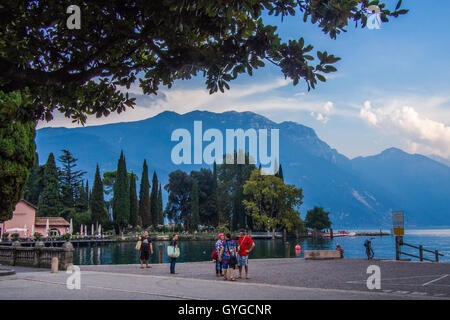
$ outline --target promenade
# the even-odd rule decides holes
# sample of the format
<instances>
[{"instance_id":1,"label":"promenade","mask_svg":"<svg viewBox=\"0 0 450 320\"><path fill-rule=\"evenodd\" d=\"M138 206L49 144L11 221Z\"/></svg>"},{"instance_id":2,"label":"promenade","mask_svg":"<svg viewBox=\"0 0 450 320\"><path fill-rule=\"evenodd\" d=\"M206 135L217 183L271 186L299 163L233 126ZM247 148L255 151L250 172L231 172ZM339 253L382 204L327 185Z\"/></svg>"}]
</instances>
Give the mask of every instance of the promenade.
<instances>
[{"instance_id":1,"label":"promenade","mask_svg":"<svg viewBox=\"0 0 450 320\"><path fill-rule=\"evenodd\" d=\"M140 269L138 265L115 265L81 266L81 290L68 290L65 282L70 275L63 272L52 274L48 270L19 267L14 267L16 274L0 277L0 299L170 299L228 299L237 300L260 299L339 299L352 300L367 299L371 300L388 299L450 299L450 263L427 263L380 260L351 259L314 261L295 258L289 259L262 259L250 260L250 280L241 279L234 282L221 280L215 276L213 262L183 263L176 264L176 275L169 275L169 264L153 264L151 269ZM368 265L378 265L381 271L381 289L368 290L366 283L368 277L367 270Z\"/></svg>"}]
</instances>

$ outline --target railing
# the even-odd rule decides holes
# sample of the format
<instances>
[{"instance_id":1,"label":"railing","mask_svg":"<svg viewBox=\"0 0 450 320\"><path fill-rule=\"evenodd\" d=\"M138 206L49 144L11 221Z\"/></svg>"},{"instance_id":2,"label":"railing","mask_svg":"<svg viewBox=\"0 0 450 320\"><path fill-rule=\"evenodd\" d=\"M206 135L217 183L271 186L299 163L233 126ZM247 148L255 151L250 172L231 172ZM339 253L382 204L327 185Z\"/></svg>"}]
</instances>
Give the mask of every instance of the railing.
<instances>
[{"instance_id":1,"label":"railing","mask_svg":"<svg viewBox=\"0 0 450 320\"><path fill-rule=\"evenodd\" d=\"M0 263L2 264L14 266L25 266L41 268L51 268L51 261L53 257L58 257L59 269L66 270L69 265L73 263L73 246L69 243L62 247L44 247L43 245L36 247L22 247L17 243L16 245L8 246L0 246Z\"/></svg>"},{"instance_id":2,"label":"railing","mask_svg":"<svg viewBox=\"0 0 450 320\"><path fill-rule=\"evenodd\" d=\"M402 242L401 241L398 247L398 257L400 254L412 257L421 260L419 261L439 262L439 256L443 256L445 255L439 253L438 250L433 251L425 249L422 245L417 246L409 244ZM419 256L404 252L401 251L401 246L407 246L419 250ZM424 257L424 252L430 253L434 254L434 260L430 259Z\"/></svg>"}]
</instances>

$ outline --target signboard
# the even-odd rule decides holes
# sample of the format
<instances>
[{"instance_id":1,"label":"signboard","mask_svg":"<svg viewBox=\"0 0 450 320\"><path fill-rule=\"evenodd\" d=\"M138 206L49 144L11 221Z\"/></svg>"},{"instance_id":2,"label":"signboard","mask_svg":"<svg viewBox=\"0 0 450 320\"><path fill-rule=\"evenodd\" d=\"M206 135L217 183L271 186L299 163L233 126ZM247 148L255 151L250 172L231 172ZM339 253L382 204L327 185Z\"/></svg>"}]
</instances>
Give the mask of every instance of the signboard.
<instances>
[{"instance_id":1,"label":"signboard","mask_svg":"<svg viewBox=\"0 0 450 320\"><path fill-rule=\"evenodd\" d=\"M393 213L392 211L393 219L393 227L394 235L404 235L404 212L402 211L394 211Z\"/></svg>"}]
</instances>

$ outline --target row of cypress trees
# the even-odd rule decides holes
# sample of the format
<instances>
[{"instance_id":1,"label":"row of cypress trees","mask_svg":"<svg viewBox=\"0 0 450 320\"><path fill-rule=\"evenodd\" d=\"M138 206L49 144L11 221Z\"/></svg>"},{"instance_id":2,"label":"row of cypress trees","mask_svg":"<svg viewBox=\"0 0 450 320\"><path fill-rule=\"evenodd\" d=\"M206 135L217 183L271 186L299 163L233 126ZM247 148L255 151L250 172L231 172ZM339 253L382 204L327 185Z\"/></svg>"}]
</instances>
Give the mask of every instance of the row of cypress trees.
<instances>
[{"instance_id":1,"label":"row of cypress trees","mask_svg":"<svg viewBox=\"0 0 450 320\"><path fill-rule=\"evenodd\" d=\"M137 193L136 182L137 178L135 174L127 172L125 157L122 150L118 163L116 177L113 188L113 202L112 204L113 218L116 229L119 232L129 225L133 227L140 226L146 228L150 226L156 227L164 224L164 219L162 195L162 190L161 185L158 181L156 171L153 174L151 189L149 181L148 166L146 160L144 160L139 193L139 199Z\"/></svg>"}]
</instances>

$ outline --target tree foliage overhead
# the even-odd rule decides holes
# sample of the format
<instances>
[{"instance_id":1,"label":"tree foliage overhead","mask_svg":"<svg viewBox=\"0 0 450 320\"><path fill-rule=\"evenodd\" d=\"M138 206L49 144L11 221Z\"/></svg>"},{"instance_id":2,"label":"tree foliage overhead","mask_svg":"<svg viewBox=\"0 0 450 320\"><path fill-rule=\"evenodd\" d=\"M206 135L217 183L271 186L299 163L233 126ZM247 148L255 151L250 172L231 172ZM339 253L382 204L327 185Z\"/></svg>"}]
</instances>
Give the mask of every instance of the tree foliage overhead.
<instances>
[{"instance_id":1,"label":"tree foliage overhead","mask_svg":"<svg viewBox=\"0 0 450 320\"><path fill-rule=\"evenodd\" d=\"M207 87L211 93L229 88L229 82L245 72L252 76L253 70L264 66L268 62L277 65L285 77L292 79L294 86L301 80L305 80L308 88L314 88L318 81L325 81L324 74L337 70L333 65L340 59L326 52L313 52L313 46L305 43L303 37L283 43L274 26L264 24L262 18L264 14L280 16L281 20L287 16L294 16L317 25L326 34L333 38L346 29L350 22L366 26L370 5L375 4L380 8L381 19L386 22L389 17L397 17L408 10L400 10L401 0L393 11L388 10L384 1L354 0L245 0L223 1L195 0L170 0L78 1L81 12L81 30L66 28L68 2L63 0L43 1L27 1L3 0L0 7L0 90L7 93L19 90L29 92L34 104L23 105L22 110L9 115L17 117L52 120L52 111L58 110L75 121L84 123L87 115L106 116L112 112L121 112L134 104L134 99L119 91L119 86L128 87L138 79L145 94L156 94L161 84L169 87L178 79L188 79L200 73L205 77Z\"/></svg>"}]
</instances>

